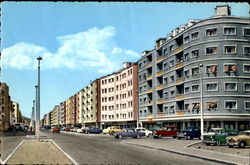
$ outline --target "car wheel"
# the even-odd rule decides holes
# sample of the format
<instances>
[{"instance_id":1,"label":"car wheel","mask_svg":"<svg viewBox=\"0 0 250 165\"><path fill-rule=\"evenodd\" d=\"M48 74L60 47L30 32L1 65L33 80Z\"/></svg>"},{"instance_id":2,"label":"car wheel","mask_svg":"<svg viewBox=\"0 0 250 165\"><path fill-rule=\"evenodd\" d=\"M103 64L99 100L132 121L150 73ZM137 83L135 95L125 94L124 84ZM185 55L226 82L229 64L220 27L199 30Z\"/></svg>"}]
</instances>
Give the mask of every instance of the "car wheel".
<instances>
[{"instance_id":1,"label":"car wheel","mask_svg":"<svg viewBox=\"0 0 250 165\"><path fill-rule=\"evenodd\" d=\"M176 136L173 136L174 139L176 139Z\"/></svg>"},{"instance_id":2,"label":"car wheel","mask_svg":"<svg viewBox=\"0 0 250 165\"><path fill-rule=\"evenodd\" d=\"M245 142L240 142L239 145L240 148L244 148L246 146Z\"/></svg>"},{"instance_id":3,"label":"car wheel","mask_svg":"<svg viewBox=\"0 0 250 165\"><path fill-rule=\"evenodd\" d=\"M176 138L179 140L182 138L178 137Z\"/></svg>"},{"instance_id":4,"label":"car wheel","mask_svg":"<svg viewBox=\"0 0 250 165\"><path fill-rule=\"evenodd\" d=\"M221 146L221 142L219 140L218 142L217 140L216 145Z\"/></svg>"},{"instance_id":5,"label":"car wheel","mask_svg":"<svg viewBox=\"0 0 250 165\"><path fill-rule=\"evenodd\" d=\"M119 135L119 139L122 139L124 137L121 135Z\"/></svg>"},{"instance_id":6,"label":"car wheel","mask_svg":"<svg viewBox=\"0 0 250 165\"><path fill-rule=\"evenodd\" d=\"M162 135L160 135L157 137L161 139L162 137Z\"/></svg>"},{"instance_id":7,"label":"car wheel","mask_svg":"<svg viewBox=\"0 0 250 165\"><path fill-rule=\"evenodd\" d=\"M140 137L139 133L137 136L138 140Z\"/></svg>"},{"instance_id":8,"label":"car wheel","mask_svg":"<svg viewBox=\"0 0 250 165\"><path fill-rule=\"evenodd\" d=\"M228 144L228 147L231 148L234 146Z\"/></svg>"}]
</instances>

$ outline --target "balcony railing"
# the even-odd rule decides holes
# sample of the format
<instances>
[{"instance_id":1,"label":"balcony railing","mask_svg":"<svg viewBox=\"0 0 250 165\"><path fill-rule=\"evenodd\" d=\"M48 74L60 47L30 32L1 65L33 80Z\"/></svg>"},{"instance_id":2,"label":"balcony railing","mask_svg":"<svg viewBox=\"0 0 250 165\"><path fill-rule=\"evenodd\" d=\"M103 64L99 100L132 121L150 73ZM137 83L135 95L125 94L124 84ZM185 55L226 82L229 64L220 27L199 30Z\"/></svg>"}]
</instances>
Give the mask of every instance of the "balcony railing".
<instances>
[{"instance_id":1,"label":"balcony railing","mask_svg":"<svg viewBox=\"0 0 250 165\"><path fill-rule=\"evenodd\" d=\"M183 51L184 47L182 46L180 46L175 49L175 53L177 53Z\"/></svg>"},{"instance_id":2,"label":"balcony railing","mask_svg":"<svg viewBox=\"0 0 250 165\"><path fill-rule=\"evenodd\" d=\"M153 92L152 88L151 88L147 90L147 93L152 93Z\"/></svg>"},{"instance_id":3,"label":"balcony railing","mask_svg":"<svg viewBox=\"0 0 250 165\"><path fill-rule=\"evenodd\" d=\"M180 100L184 99L184 94L179 94L176 96L176 100Z\"/></svg>"},{"instance_id":4,"label":"balcony railing","mask_svg":"<svg viewBox=\"0 0 250 165\"><path fill-rule=\"evenodd\" d=\"M164 116L163 112L158 112L157 115L157 117L160 117Z\"/></svg>"},{"instance_id":5,"label":"balcony railing","mask_svg":"<svg viewBox=\"0 0 250 165\"><path fill-rule=\"evenodd\" d=\"M152 65L152 61L150 62L148 62L146 66L147 67L153 66Z\"/></svg>"},{"instance_id":6,"label":"balcony railing","mask_svg":"<svg viewBox=\"0 0 250 165\"><path fill-rule=\"evenodd\" d=\"M180 62L178 63L177 63L175 67L178 68L183 67L184 66L184 62Z\"/></svg>"},{"instance_id":7,"label":"balcony railing","mask_svg":"<svg viewBox=\"0 0 250 165\"><path fill-rule=\"evenodd\" d=\"M165 101L162 99L158 99L157 102L157 104L163 104Z\"/></svg>"},{"instance_id":8,"label":"balcony railing","mask_svg":"<svg viewBox=\"0 0 250 165\"><path fill-rule=\"evenodd\" d=\"M153 78L151 74L150 76L147 77L147 80L151 80Z\"/></svg>"},{"instance_id":9,"label":"balcony railing","mask_svg":"<svg viewBox=\"0 0 250 165\"><path fill-rule=\"evenodd\" d=\"M184 110L176 110L176 115L185 115L186 111Z\"/></svg>"},{"instance_id":10,"label":"balcony railing","mask_svg":"<svg viewBox=\"0 0 250 165\"><path fill-rule=\"evenodd\" d=\"M160 90L164 88L164 86L162 85L158 85L156 88L156 90Z\"/></svg>"},{"instance_id":11,"label":"balcony railing","mask_svg":"<svg viewBox=\"0 0 250 165\"><path fill-rule=\"evenodd\" d=\"M159 72L158 71L156 75L158 76L156 77L163 75L164 73L164 71L160 71Z\"/></svg>"},{"instance_id":12,"label":"balcony railing","mask_svg":"<svg viewBox=\"0 0 250 165\"><path fill-rule=\"evenodd\" d=\"M159 59L158 57L156 61L157 63L163 61L165 59L162 57L159 57Z\"/></svg>"},{"instance_id":13,"label":"balcony railing","mask_svg":"<svg viewBox=\"0 0 250 165\"><path fill-rule=\"evenodd\" d=\"M185 78L184 77L176 79L176 83L180 83L185 81Z\"/></svg>"}]
</instances>

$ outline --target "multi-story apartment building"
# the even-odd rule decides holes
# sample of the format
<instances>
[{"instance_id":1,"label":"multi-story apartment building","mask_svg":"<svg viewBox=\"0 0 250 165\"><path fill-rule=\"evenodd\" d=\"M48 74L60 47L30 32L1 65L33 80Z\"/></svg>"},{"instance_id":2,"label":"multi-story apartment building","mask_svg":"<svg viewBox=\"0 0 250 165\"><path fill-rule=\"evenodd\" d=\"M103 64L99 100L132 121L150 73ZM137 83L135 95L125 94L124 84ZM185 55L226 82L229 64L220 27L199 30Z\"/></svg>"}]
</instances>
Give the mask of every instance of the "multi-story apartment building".
<instances>
[{"instance_id":1,"label":"multi-story apartment building","mask_svg":"<svg viewBox=\"0 0 250 165\"><path fill-rule=\"evenodd\" d=\"M60 106L58 105L57 104L51 112L51 125L54 126L58 126L60 123Z\"/></svg>"},{"instance_id":2,"label":"multi-story apartment building","mask_svg":"<svg viewBox=\"0 0 250 165\"><path fill-rule=\"evenodd\" d=\"M7 130L10 124L10 115L12 111L12 103L11 98L9 94L9 88L7 84L5 83L0 82L0 101L1 105L0 110L1 108L0 113L0 131L4 131Z\"/></svg>"},{"instance_id":3,"label":"multi-story apartment building","mask_svg":"<svg viewBox=\"0 0 250 165\"><path fill-rule=\"evenodd\" d=\"M79 104L80 112L79 114L80 118L80 122L82 126L92 126L99 127L99 123L97 119L98 117L97 113L98 109L97 110L98 106L97 102L98 96L97 97L98 91L97 92L98 87L98 82L99 80L97 79L84 88L79 92L79 98L80 106Z\"/></svg>"},{"instance_id":4,"label":"multi-story apartment building","mask_svg":"<svg viewBox=\"0 0 250 165\"><path fill-rule=\"evenodd\" d=\"M175 29L165 38L161 38L156 41L156 45L154 49L149 51L144 51L141 58L138 62L139 96L139 118L145 127L151 127L169 125L177 125L180 129L190 125L195 125L200 126L201 110L204 110L204 123L206 130L212 127L220 127L240 129L250 129L250 47L249 43L250 35L249 18L231 16L230 6L225 5L215 7L215 16L202 20L190 20L187 24Z\"/></svg>"},{"instance_id":5,"label":"multi-story apartment building","mask_svg":"<svg viewBox=\"0 0 250 165\"><path fill-rule=\"evenodd\" d=\"M65 116L66 112L66 101L62 102L60 104L60 120L59 124L62 126L66 124L66 114Z\"/></svg>"},{"instance_id":6,"label":"multi-story apartment building","mask_svg":"<svg viewBox=\"0 0 250 165\"><path fill-rule=\"evenodd\" d=\"M22 122L22 114L19 108L19 104L16 102L12 102L13 113L14 117L13 115L14 119L13 121L14 123L18 123Z\"/></svg>"},{"instance_id":7,"label":"multi-story apartment building","mask_svg":"<svg viewBox=\"0 0 250 165\"><path fill-rule=\"evenodd\" d=\"M137 92L137 63L124 63L123 68L119 71L101 78L100 79L100 118L102 129L112 125L118 125L122 127L135 127L136 125L138 108L137 99L138 101Z\"/></svg>"}]
</instances>

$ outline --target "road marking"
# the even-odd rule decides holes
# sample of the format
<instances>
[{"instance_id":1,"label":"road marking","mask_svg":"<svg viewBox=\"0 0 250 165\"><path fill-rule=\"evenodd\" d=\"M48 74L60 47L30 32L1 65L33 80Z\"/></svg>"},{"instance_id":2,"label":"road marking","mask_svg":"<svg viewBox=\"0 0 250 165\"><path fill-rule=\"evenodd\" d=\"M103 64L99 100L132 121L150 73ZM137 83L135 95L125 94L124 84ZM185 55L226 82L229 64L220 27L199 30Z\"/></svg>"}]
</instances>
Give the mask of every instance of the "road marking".
<instances>
[{"instance_id":1,"label":"road marking","mask_svg":"<svg viewBox=\"0 0 250 165\"><path fill-rule=\"evenodd\" d=\"M16 151L21 145L24 141L23 139L20 143L12 152L3 162L0 163L2 164L6 164L6 163L10 158Z\"/></svg>"},{"instance_id":2,"label":"road marking","mask_svg":"<svg viewBox=\"0 0 250 165\"><path fill-rule=\"evenodd\" d=\"M59 147L52 139L48 139L62 152L63 152L70 161L73 162L74 165L79 165L79 163L78 163L69 155L64 151L63 151L61 147Z\"/></svg>"}]
</instances>

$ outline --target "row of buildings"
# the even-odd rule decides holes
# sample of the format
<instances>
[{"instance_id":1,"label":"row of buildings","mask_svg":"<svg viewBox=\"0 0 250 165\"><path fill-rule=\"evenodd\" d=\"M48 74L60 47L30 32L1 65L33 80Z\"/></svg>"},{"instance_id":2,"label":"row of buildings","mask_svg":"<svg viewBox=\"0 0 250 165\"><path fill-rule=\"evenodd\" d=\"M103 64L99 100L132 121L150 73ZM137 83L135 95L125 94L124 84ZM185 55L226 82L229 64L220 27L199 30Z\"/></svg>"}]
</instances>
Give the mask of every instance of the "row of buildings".
<instances>
[{"instance_id":1,"label":"row of buildings","mask_svg":"<svg viewBox=\"0 0 250 165\"><path fill-rule=\"evenodd\" d=\"M166 36L157 40L154 49L142 52L142 57L135 63L125 63L122 69L114 73L97 79L68 99L58 105L50 112L44 115L44 125L94 126L105 128L111 125L119 125L123 127L135 127L138 122L145 127L161 127L167 125L176 125L181 129L189 125L200 126L200 118L201 110L204 110L204 121L206 130L212 127L220 127L240 129L250 129L250 29L250 23L249 18L232 16L230 7L226 5L215 7L215 16L202 20L189 20L187 24L182 25L174 30Z\"/></svg>"},{"instance_id":2,"label":"row of buildings","mask_svg":"<svg viewBox=\"0 0 250 165\"><path fill-rule=\"evenodd\" d=\"M0 82L0 115L1 113L0 122L0 131L4 131L8 130L9 126L14 124L15 123L22 123L26 122L28 124L29 122L27 118L23 117L19 107L19 105L17 102L13 102L11 99L11 97L9 94L9 88L7 84L5 83Z\"/></svg>"}]
</instances>

